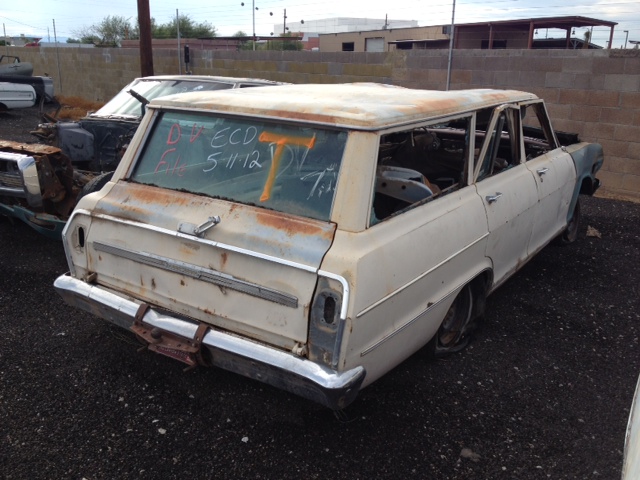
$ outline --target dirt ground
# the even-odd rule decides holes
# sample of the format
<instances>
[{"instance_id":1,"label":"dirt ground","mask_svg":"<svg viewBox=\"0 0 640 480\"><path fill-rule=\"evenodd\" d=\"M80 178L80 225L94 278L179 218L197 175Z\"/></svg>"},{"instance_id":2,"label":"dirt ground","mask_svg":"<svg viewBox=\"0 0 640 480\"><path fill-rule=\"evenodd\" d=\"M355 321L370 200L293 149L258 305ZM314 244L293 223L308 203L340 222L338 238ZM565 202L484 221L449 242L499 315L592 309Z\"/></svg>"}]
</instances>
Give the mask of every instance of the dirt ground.
<instances>
[{"instance_id":1,"label":"dirt ground","mask_svg":"<svg viewBox=\"0 0 640 480\"><path fill-rule=\"evenodd\" d=\"M28 132L37 129L38 124L42 121L40 111L36 106L32 108L4 111L0 111L0 139L22 142L38 143L37 138ZM43 111L47 112L52 110L46 107Z\"/></svg>"},{"instance_id":2,"label":"dirt ground","mask_svg":"<svg viewBox=\"0 0 640 480\"><path fill-rule=\"evenodd\" d=\"M42 237L25 225L0 219L0 475L4 479L222 478L293 479L333 478L502 479L620 479L627 416L640 366L640 204L587 197L583 201L584 230L580 239L570 247L547 247L488 299L486 319L467 349L444 360L429 361L421 351L368 388L344 411L335 413L293 395L221 370L203 369L182 373L182 365L147 352L137 354L138 346L130 336L85 313L66 306L53 290L52 281L67 268L62 245ZM28 130L38 122L37 111L0 113L0 138L29 141Z\"/></svg>"}]
</instances>

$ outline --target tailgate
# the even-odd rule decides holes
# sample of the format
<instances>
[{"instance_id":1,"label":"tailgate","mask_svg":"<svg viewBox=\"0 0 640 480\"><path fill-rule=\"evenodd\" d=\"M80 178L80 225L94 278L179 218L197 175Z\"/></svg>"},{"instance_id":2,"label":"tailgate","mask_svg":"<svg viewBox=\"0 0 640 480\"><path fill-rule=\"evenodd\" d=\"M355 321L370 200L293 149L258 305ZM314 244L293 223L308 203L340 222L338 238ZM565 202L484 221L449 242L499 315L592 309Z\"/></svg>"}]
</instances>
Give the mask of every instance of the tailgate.
<instances>
[{"instance_id":1,"label":"tailgate","mask_svg":"<svg viewBox=\"0 0 640 480\"><path fill-rule=\"evenodd\" d=\"M298 217L251 206L149 186L119 182L98 203L91 215L91 223L86 234L87 273L95 272L97 283L163 309L284 348L306 343L307 339L309 308L316 284L316 272L333 239L336 226L327 222ZM210 226L198 237L192 232L201 225ZM219 217L219 223L212 227L208 217ZM81 216L77 216L77 223L87 222Z\"/></svg>"}]
</instances>

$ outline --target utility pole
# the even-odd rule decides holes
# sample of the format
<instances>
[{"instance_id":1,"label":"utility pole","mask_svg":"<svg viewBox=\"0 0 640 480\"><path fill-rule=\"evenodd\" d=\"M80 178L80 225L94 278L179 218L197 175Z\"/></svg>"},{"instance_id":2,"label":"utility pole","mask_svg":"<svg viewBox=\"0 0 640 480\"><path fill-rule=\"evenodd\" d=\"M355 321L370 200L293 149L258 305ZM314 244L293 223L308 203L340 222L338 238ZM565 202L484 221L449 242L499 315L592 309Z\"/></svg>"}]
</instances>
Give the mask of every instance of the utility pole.
<instances>
[{"instance_id":1,"label":"utility pole","mask_svg":"<svg viewBox=\"0 0 640 480\"><path fill-rule=\"evenodd\" d=\"M7 38L5 25L3 22L3 27L5 43L5 47L7 55L9 54L8 46L10 42L9 42Z\"/></svg>"},{"instance_id":2,"label":"utility pole","mask_svg":"<svg viewBox=\"0 0 640 480\"><path fill-rule=\"evenodd\" d=\"M452 13L452 18L450 30L450 37L449 50L447 71L446 90L448 91L450 87L451 72L452 64L452 58L454 42L455 6L455 0L453 0Z\"/></svg>"},{"instance_id":3,"label":"utility pole","mask_svg":"<svg viewBox=\"0 0 640 480\"><path fill-rule=\"evenodd\" d=\"M63 93L62 77L60 65L59 52L59 48L57 40L57 35L56 30L55 19L52 19L53 25L54 39L56 47L56 54L58 69L58 79L60 86L60 93Z\"/></svg>"},{"instance_id":4,"label":"utility pole","mask_svg":"<svg viewBox=\"0 0 640 480\"><path fill-rule=\"evenodd\" d=\"M179 16L178 9L176 9L176 20L177 34L178 46L177 50L178 60L179 74L182 74L181 65L181 40L180 33L179 20Z\"/></svg>"},{"instance_id":5,"label":"utility pole","mask_svg":"<svg viewBox=\"0 0 640 480\"><path fill-rule=\"evenodd\" d=\"M286 21L287 17L286 13L286 9L284 9L283 24L283 35L287 34L286 33Z\"/></svg>"},{"instance_id":6,"label":"utility pole","mask_svg":"<svg viewBox=\"0 0 640 480\"><path fill-rule=\"evenodd\" d=\"M625 50L627 47L627 43L628 41L629 31L627 30L622 31L626 34L624 48Z\"/></svg>"},{"instance_id":7,"label":"utility pole","mask_svg":"<svg viewBox=\"0 0 640 480\"><path fill-rule=\"evenodd\" d=\"M151 76L154 74L153 67L152 44L151 37L151 29L149 0L137 0L138 14L138 18L140 29L140 58L141 76Z\"/></svg>"}]
</instances>

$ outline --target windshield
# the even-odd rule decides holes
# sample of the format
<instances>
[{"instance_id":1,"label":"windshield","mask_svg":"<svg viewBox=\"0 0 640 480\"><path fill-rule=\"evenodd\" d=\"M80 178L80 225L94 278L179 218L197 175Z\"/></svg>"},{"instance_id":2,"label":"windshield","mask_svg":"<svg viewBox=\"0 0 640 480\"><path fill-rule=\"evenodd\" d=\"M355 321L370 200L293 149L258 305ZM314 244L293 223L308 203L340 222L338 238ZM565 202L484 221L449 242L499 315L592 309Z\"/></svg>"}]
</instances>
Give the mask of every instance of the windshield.
<instances>
[{"instance_id":1,"label":"windshield","mask_svg":"<svg viewBox=\"0 0 640 480\"><path fill-rule=\"evenodd\" d=\"M131 176L131 180L149 185L195 193L327 221L330 217L337 178L347 138L347 132L303 126L284 125L255 119L234 119L184 112L161 113Z\"/></svg>"},{"instance_id":2,"label":"windshield","mask_svg":"<svg viewBox=\"0 0 640 480\"><path fill-rule=\"evenodd\" d=\"M137 79L123 89L113 98L106 104L96 112L91 115L99 116L122 115L138 117L142 115L142 104L130 94L128 92L130 88L150 101L155 98L178 93L229 89L233 88L233 83L225 83L217 81L191 80L169 80Z\"/></svg>"}]
</instances>

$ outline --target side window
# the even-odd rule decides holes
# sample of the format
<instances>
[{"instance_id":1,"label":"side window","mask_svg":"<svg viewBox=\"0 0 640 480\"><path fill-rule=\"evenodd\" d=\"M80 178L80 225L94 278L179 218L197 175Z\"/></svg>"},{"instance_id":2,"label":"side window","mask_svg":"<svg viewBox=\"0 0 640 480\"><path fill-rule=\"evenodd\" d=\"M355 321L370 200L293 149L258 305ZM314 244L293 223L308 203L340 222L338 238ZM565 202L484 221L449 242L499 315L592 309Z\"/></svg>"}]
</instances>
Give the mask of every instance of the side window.
<instances>
[{"instance_id":1,"label":"side window","mask_svg":"<svg viewBox=\"0 0 640 480\"><path fill-rule=\"evenodd\" d=\"M466 185L469 154L469 145L471 117L469 116L422 127L383 135L380 142L371 220L371 226L392 216L445 195Z\"/></svg>"},{"instance_id":2,"label":"side window","mask_svg":"<svg viewBox=\"0 0 640 480\"><path fill-rule=\"evenodd\" d=\"M484 123L480 120L477 125L476 140L479 145L483 145L483 157L479 159L480 167L478 175L478 181L506 170L521 162L521 151L520 114L518 108L497 108L494 114L495 122Z\"/></svg>"},{"instance_id":3,"label":"side window","mask_svg":"<svg viewBox=\"0 0 640 480\"><path fill-rule=\"evenodd\" d=\"M521 116L523 124L524 143L526 160L530 160L546 153L549 151L559 147L550 124L546 110L542 101L528 105L521 106Z\"/></svg>"}]
</instances>

